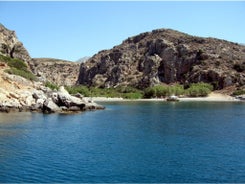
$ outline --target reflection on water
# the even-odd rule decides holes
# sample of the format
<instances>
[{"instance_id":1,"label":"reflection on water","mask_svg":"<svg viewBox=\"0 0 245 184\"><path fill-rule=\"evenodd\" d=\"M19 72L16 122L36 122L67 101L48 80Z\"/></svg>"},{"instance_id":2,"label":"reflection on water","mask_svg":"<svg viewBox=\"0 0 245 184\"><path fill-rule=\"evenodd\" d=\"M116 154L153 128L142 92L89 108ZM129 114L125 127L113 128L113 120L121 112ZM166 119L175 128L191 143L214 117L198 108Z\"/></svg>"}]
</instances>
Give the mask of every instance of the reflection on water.
<instances>
[{"instance_id":1,"label":"reflection on water","mask_svg":"<svg viewBox=\"0 0 245 184\"><path fill-rule=\"evenodd\" d=\"M6 136L9 137L17 134L21 134L22 132L17 128L13 129L14 124L15 125L18 125L29 122L32 119L33 113L29 112L13 112L9 113L0 113L0 140L2 136Z\"/></svg>"},{"instance_id":2,"label":"reflection on water","mask_svg":"<svg viewBox=\"0 0 245 184\"><path fill-rule=\"evenodd\" d=\"M32 117L32 113L30 112L13 112L9 113L0 113L0 124L5 123L19 123L27 121L31 119Z\"/></svg>"}]
</instances>

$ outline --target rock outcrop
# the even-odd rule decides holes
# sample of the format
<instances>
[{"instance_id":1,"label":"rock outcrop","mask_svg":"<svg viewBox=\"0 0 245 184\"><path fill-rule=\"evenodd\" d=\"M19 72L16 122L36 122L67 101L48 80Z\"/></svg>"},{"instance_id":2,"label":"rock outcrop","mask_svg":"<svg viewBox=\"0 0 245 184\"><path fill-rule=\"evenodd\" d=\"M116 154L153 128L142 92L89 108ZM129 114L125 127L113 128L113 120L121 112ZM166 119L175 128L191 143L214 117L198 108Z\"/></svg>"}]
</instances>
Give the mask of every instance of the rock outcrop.
<instances>
[{"instance_id":1,"label":"rock outcrop","mask_svg":"<svg viewBox=\"0 0 245 184\"><path fill-rule=\"evenodd\" d=\"M47 113L55 113L53 112L62 113L71 113L84 111L86 110L103 109L104 107L92 102L87 100L81 96L79 97L72 96L62 87L57 91L53 91L48 88L43 86L41 82L33 82L19 76L7 74L3 71L9 66L4 65L0 65L0 112L21 111L33 111Z\"/></svg>"},{"instance_id":2,"label":"rock outcrop","mask_svg":"<svg viewBox=\"0 0 245 184\"><path fill-rule=\"evenodd\" d=\"M44 82L47 81L60 85L71 86L75 84L78 78L80 64L76 62L67 61L58 59L46 58L31 58L28 52L23 45L18 39L14 31L9 30L0 23L0 54L2 55L20 59L26 62L31 71L37 76L38 76L40 80Z\"/></svg>"},{"instance_id":3,"label":"rock outcrop","mask_svg":"<svg viewBox=\"0 0 245 184\"><path fill-rule=\"evenodd\" d=\"M54 83L58 85L70 86L75 85L76 82L78 78L79 72L79 68L80 64L78 63L64 60L48 58L34 58L29 62L30 68L35 75L42 81L48 81L52 83Z\"/></svg>"},{"instance_id":4,"label":"rock outcrop","mask_svg":"<svg viewBox=\"0 0 245 184\"><path fill-rule=\"evenodd\" d=\"M22 60L28 63L31 59L31 58L28 52L23 45L22 42L19 41L14 31L9 30L6 28L1 24L0 25L0 53L5 56L8 56L12 58L17 58Z\"/></svg>"},{"instance_id":5,"label":"rock outcrop","mask_svg":"<svg viewBox=\"0 0 245 184\"><path fill-rule=\"evenodd\" d=\"M245 46L223 40L212 38L205 38L192 36L176 31L168 29L161 29L148 32L129 38L119 45L114 47L110 50L105 50L101 51L95 55L86 62L81 64L79 77L77 83L82 85L102 87L114 87L120 85L134 86L141 89L163 83L169 84L174 83L179 83L188 85L189 83L204 82L211 83L215 89L222 89L231 86L241 87L245 85Z\"/></svg>"},{"instance_id":6,"label":"rock outcrop","mask_svg":"<svg viewBox=\"0 0 245 184\"><path fill-rule=\"evenodd\" d=\"M32 59L23 45L17 38L15 32L7 29L2 25L0 23L0 54L6 56L7 60L11 61L11 65L8 64L2 55L0 59L0 112L19 111L35 111L47 113L51 113L55 112L62 113L70 113L96 109L103 109L104 107L87 100L80 96L71 96L62 86L59 91L54 91L44 86L43 82L48 81L61 85L74 85L79 72L79 65L80 64L52 59ZM22 73L27 73L31 74L30 69L42 80L38 81L30 81L20 76L7 73L5 71L10 69L13 66L18 67L11 70L13 70ZM29 67L23 65L23 63L11 58L17 58L26 62ZM12 63L14 62L20 62L18 63Z\"/></svg>"}]
</instances>

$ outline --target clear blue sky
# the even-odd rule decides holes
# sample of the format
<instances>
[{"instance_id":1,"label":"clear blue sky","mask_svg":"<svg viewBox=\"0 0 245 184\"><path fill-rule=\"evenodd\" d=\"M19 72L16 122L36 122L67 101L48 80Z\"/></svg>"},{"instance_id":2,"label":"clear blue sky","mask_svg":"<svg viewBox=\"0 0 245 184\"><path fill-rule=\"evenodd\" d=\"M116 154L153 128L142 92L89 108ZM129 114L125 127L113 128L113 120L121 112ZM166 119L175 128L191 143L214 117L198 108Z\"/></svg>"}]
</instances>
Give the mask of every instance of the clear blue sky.
<instances>
[{"instance_id":1,"label":"clear blue sky","mask_svg":"<svg viewBox=\"0 0 245 184\"><path fill-rule=\"evenodd\" d=\"M50 2L46 1L40 2L6 2L0 1L0 22L9 29L15 30L20 41L22 41L32 57L50 57L70 60L74 61L84 56L91 56L101 50L105 49L109 49L119 44L128 37L136 35L140 33L160 28L169 28L181 31L193 35L207 37L215 37L239 43L245 43L245 2L214 2L210 1L204 2L193 1L189 2L177 1L138 2L132 2L128 1L120 2L115 1L101 2L88 2L83 1L69 2Z\"/></svg>"}]
</instances>

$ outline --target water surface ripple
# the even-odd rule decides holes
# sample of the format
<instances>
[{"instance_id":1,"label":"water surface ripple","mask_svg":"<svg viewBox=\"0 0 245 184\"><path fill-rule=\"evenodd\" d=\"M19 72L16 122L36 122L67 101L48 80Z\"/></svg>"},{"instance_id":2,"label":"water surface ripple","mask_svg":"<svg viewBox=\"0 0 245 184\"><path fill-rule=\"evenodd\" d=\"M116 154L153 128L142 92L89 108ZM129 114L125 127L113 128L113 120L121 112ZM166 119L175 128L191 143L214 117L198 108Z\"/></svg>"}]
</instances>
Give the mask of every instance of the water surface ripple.
<instances>
[{"instance_id":1,"label":"water surface ripple","mask_svg":"<svg viewBox=\"0 0 245 184\"><path fill-rule=\"evenodd\" d=\"M46 115L35 113L22 113L0 114L0 182L111 182L139 182L143 183L160 182L240 182L245 182L245 103L183 102L176 103L156 102L111 102L103 104L107 110L90 112L73 115L60 115L56 114Z\"/></svg>"}]
</instances>

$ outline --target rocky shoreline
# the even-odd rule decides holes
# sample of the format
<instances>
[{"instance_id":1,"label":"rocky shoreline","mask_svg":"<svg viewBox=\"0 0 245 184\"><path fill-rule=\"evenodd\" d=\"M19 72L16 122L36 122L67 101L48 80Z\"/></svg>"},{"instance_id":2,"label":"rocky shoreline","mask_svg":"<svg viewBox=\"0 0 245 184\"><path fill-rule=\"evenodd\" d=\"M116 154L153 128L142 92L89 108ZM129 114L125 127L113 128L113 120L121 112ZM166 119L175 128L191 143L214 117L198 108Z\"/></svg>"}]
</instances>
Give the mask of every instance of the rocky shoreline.
<instances>
[{"instance_id":1,"label":"rocky shoreline","mask_svg":"<svg viewBox=\"0 0 245 184\"><path fill-rule=\"evenodd\" d=\"M85 99L80 95L72 96L65 90L63 86L57 91L53 91L48 88L42 86L41 89L33 91L26 91L26 98L10 91L9 96L12 99L1 103L0 104L0 112L13 112L20 111L18 112L27 111L35 112L50 113L74 113L81 112L89 110L95 110L104 109L104 107L93 102L94 101L89 101Z\"/></svg>"}]
</instances>

